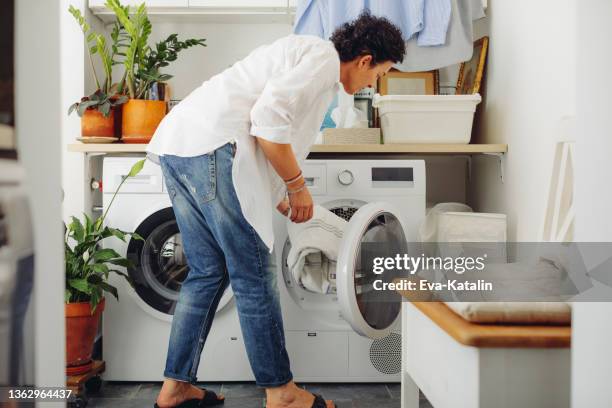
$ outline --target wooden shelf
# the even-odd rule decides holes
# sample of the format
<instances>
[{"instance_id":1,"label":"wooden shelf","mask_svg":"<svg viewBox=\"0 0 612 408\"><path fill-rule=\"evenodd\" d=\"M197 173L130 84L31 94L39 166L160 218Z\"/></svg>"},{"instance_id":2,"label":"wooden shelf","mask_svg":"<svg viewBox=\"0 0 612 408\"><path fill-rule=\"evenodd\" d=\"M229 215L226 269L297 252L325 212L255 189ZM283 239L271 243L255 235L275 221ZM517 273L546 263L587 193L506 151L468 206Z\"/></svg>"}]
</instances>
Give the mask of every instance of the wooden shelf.
<instances>
[{"instance_id":1,"label":"wooden shelf","mask_svg":"<svg viewBox=\"0 0 612 408\"><path fill-rule=\"evenodd\" d=\"M87 143L76 142L68 145L68 152L95 153L144 153L146 149L147 144L137 144L115 143L108 144L100 143L101 144Z\"/></svg>"},{"instance_id":2,"label":"wooden shelf","mask_svg":"<svg viewBox=\"0 0 612 408\"><path fill-rule=\"evenodd\" d=\"M310 152L315 153L404 153L427 154L469 154L492 153L507 153L507 144L381 144L377 145L371 144L339 145L323 145L314 145Z\"/></svg>"},{"instance_id":3,"label":"wooden shelf","mask_svg":"<svg viewBox=\"0 0 612 408\"><path fill-rule=\"evenodd\" d=\"M334 153L338 154L349 153L421 154L465 154L469 155L474 154L502 154L507 152L507 144L392 144L382 145L366 144L344 145L325 145L319 144L312 146L311 153ZM72 152L91 153L144 153L147 145L145 144L126 144L122 143L104 144L86 144L78 142L74 143L68 145L68 151Z\"/></svg>"},{"instance_id":4,"label":"wooden shelf","mask_svg":"<svg viewBox=\"0 0 612 408\"><path fill-rule=\"evenodd\" d=\"M569 348L571 344L571 325L536 325L514 324L480 324L467 321L455 313L442 302L412 302L415 307L428 317L443 330L461 344L468 346L482 348ZM404 291L402 295L409 298L413 295Z\"/></svg>"}]
</instances>

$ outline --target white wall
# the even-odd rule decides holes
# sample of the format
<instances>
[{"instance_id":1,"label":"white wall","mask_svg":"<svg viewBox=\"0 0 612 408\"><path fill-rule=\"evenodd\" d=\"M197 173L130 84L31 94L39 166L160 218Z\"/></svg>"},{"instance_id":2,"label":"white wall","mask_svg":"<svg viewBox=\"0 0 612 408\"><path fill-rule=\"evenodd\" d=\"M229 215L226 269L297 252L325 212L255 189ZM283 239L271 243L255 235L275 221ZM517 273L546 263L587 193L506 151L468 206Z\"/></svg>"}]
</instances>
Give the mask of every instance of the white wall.
<instances>
[{"instance_id":1,"label":"white wall","mask_svg":"<svg viewBox=\"0 0 612 408\"><path fill-rule=\"evenodd\" d=\"M612 104L610 100L612 93L612 83L606 80L612 66L612 49L609 44L612 33L609 19L612 14L612 3L608 0L595 0L586 2L576 2L577 30L577 82L579 86L577 92L577 131L575 177L576 241L612 241L612 217L610 211L612 204L610 153L612 149L612 114ZM606 408L612 406L612 322L612 303L576 303L573 308L572 407ZM599 289L610 292L610 287L604 287Z\"/></svg>"},{"instance_id":2,"label":"white wall","mask_svg":"<svg viewBox=\"0 0 612 408\"><path fill-rule=\"evenodd\" d=\"M564 131L560 122L564 116L576 116L576 137L575 190L576 216L575 237L577 241L612 241L612 217L607 215L612 207L612 192L609 187L612 173L608 164L612 143L609 130L612 126L611 84L605 81L612 65L612 52L608 43L612 33L608 20L612 13L612 3L606 0L579 2L574 0L529 2L522 0L513 2L493 1L488 8L491 42L487 74L486 114L483 118L479 141L509 143L505 173L506 183L500 184L497 164L491 158L480 158L475 161L472 199L479 210L506 212L509 216L509 237L520 241L539 240L543 221L555 141ZM601 408L612 406L612 304L592 303L576 303L573 310L572 367L572 408L590 407Z\"/></svg>"},{"instance_id":3,"label":"white wall","mask_svg":"<svg viewBox=\"0 0 612 408\"><path fill-rule=\"evenodd\" d=\"M572 0L544 0L538 1L518 0L514 1L496 1L489 4L487 12L489 23L490 46L486 76L486 98L483 104L485 114L481 117L479 141L491 143L508 143L509 147L505 169L505 183L501 183L496 159L484 156L476 157L474 161L471 202L479 211L507 213L509 240L528 241L539 240L543 221L555 141L558 134L561 118L574 113L575 78L574 31L572 13Z\"/></svg>"},{"instance_id":4,"label":"white wall","mask_svg":"<svg viewBox=\"0 0 612 408\"><path fill-rule=\"evenodd\" d=\"M86 206L83 192L85 188L84 159L83 155L78 153L70 153L66 151L65 146L70 143L75 141L75 137L80 135L80 119L75 111L69 117L67 113L68 107L75 102L79 101L84 94L84 90L87 79L84 61L85 51L82 33L78 25L68 10L70 4L85 12L86 0L61 0L60 4L61 68L61 114L62 136L62 188L64 193L63 212L63 219L67 221L71 215L80 216Z\"/></svg>"},{"instance_id":5,"label":"white wall","mask_svg":"<svg viewBox=\"0 0 612 408\"><path fill-rule=\"evenodd\" d=\"M237 61L245 57L258 46L266 44L291 33L292 25L279 23L275 24L220 24L185 22L176 23L160 22L153 22L154 29L150 40L151 44L165 39L169 34L179 33L179 39L196 38L205 38L207 46L189 49L181 52L177 61L162 71L176 76L169 81L173 91L173 98L181 99L207 79L229 67Z\"/></svg>"},{"instance_id":6,"label":"white wall","mask_svg":"<svg viewBox=\"0 0 612 408\"><path fill-rule=\"evenodd\" d=\"M60 35L59 2L46 0L30 1L15 1L16 9L16 123L17 147L21 161L26 169L32 210L35 242L35 272L34 297L35 333L34 337L35 357L35 380L37 386L65 386L64 308L63 304L64 282L64 271L60 198L61 156L60 118L62 113L60 107ZM65 404L53 403L49 406L61 406Z\"/></svg>"}]
</instances>

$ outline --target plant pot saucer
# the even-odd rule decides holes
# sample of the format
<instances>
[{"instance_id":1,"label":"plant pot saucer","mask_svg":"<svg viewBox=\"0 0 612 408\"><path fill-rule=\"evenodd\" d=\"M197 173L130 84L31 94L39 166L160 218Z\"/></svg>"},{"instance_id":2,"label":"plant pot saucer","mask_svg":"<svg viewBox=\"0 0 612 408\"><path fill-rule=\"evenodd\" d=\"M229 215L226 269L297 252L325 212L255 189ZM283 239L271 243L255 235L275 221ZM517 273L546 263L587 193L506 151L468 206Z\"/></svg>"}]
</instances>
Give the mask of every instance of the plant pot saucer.
<instances>
[{"instance_id":1,"label":"plant pot saucer","mask_svg":"<svg viewBox=\"0 0 612 408\"><path fill-rule=\"evenodd\" d=\"M76 366L70 366L66 367L66 375L69 376L73 376L83 374L88 372L92 370L93 364L93 360L90 360L90 361L84 364Z\"/></svg>"},{"instance_id":2,"label":"plant pot saucer","mask_svg":"<svg viewBox=\"0 0 612 408\"><path fill-rule=\"evenodd\" d=\"M113 143L119 141L119 138L114 137L94 136L89 136L85 137L77 137L77 141L78 140L84 143Z\"/></svg>"},{"instance_id":3,"label":"plant pot saucer","mask_svg":"<svg viewBox=\"0 0 612 408\"><path fill-rule=\"evenodd\" d=\"M121 140L123 143L130 144L147 144L151 141L151 137L122 137Z\"/></svg>"}]
</instances>

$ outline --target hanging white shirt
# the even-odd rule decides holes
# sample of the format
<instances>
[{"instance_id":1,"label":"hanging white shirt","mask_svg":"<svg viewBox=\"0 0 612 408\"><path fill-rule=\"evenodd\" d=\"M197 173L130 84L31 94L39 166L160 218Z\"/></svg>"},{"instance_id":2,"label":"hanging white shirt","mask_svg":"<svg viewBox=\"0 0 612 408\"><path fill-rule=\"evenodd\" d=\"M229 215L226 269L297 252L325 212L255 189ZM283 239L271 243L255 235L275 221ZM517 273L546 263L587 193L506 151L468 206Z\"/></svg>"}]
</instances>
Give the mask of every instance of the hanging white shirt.
<instances>
[{"instance_id":1,"label":"hanging white shirt","mask_svg":"<svg viewBox=\"0 0 612 408\"><path fill-rule=\"evenodd\" d=\"M285 186L259 147L254 136L276 143L291 144L299 164L303 163L316 137L328 107L339 88L340 59L332 42L312 36L290 35L255 50L245 58L201 85L175 106L159 125L147 148L147 157L158 164L158 157L165 154L186 157L192 157L208 153L234 140L237 148L232 171L232 178L243 214L271 252L274 241L272 222L272 212L285 195Z\"/></svg>"}]
</instances>

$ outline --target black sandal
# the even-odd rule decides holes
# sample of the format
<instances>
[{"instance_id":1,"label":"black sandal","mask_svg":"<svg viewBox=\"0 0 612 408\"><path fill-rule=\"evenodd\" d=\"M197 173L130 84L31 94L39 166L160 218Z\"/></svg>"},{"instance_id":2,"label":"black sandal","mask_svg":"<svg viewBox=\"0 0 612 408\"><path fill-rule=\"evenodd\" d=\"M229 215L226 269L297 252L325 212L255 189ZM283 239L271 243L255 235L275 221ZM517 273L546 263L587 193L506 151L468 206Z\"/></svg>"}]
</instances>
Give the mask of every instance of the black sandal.
<instances>
[{"instance_id":1,"label":"black sandal","mask_svg":"<svg viewBox=\"0 0 612 408\"><path fill-rule=\"evenodd\" d=\"M191 399L184 401L175 407L173 408L197 408L214 406L224 404L226 398L219 399L215 392L208 390L204 390L205 392L203 399ZM160 408L156 402L153 408ZM325 408L325 405L322 406Z\"/></svg>"},{"instance_id":2,"label":"black sandal","mask_svg":"<svg viewBox=\"0 0 612 408\"><path fill-rule=\"evenodd\" d=\"M327 408L326 402L325 401L320 395L312 393L315 398L312 405L311 404L311 408ZM336 404L332 402L333 406L331 407L336 408ZM263 404L266 405L267 407L267 404Z\"/></svg>"},{"instance_id":3,"label":"black sandal","mask_svg":"<svg viewBox=\"0 0 612 408\"><path fill-rule=\"evenodd\" d=\"M311 407L312 408L327 408L326 402L325 401L321 396L317 394L313 394L315 398ZM336 408L335 402L334 404L332 401L332 407Z\"/></svg>"}]
</instances>

